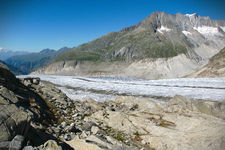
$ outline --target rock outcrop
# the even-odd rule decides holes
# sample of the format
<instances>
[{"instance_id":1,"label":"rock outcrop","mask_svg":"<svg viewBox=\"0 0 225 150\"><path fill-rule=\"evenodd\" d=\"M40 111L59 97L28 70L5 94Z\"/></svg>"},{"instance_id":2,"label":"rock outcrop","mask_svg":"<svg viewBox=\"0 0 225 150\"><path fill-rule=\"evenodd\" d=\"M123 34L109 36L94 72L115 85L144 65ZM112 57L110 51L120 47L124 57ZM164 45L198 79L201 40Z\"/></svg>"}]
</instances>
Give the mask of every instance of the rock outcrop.
<instances>
[{"instance_id":1,"label":"rock outcrop","mask_svg":"<svg viewBox=\"0 0 225 150\"><path fill-rule=\"evenodd\" d=\"M0 134L0 145L4 145L6 147L10 147L10 144L13 144L13 139L18 135L22 135L25 139L23 144L27 144L25 143L28 142L33 145L38 145L42 144L47 140L52 136L46 134L40 130L39 130L37 125L48 126L58 121L58 120L53 111L53 109L46 99L43 99L43 97L35 92L28 86L26 86L20 81L9 71L8 67L1 63L0 64ZM32 79L32 83L35 85L39 84L37 79ZM35 124L37 126L32 126ZM21 147L25 145L21 145Z\"/></svg>"}]
</instances>

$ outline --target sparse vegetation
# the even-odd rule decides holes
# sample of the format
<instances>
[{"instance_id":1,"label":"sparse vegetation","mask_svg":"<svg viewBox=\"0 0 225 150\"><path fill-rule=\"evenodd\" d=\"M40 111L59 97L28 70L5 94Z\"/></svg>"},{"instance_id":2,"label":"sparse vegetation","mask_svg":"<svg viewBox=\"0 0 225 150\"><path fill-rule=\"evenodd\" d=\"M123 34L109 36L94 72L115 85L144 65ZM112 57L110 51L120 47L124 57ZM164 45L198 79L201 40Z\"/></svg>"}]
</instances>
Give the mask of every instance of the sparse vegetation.
<instances>
[{"instance_id":1,"label":"sparse vegetation","mask_svg":"<svg viewBox=\"0 0 225 150\"><path fill-rule=\"evenodd\" d=\"M137 104L133 104L133 106L129 109L131 110L135 110L139 108L139 105Z\"/></svg>"},{"instance_id":2,"label":"sparse vegetation","mask_svg":"<svg viewBox=\"0 0 225 150\"><path fill-rule=\"evenodd\" d=\"M101 60L101 56L97 54L88 52L80 52L72 51L73 50L63 53L56 58L55 61L70 60L86 61L99 61Z\"/></svg>"},{"instance_id":3,"label":"sparse vegetation","mask_svg":"<svg viewBox=\"0 0 225 150\"><path fill-rule=\"evenodd\" d=\"M181 39L176 43L174 43L164 37L157 36L155 33L150 30L148 30L137 32L133 32L132 30L124 32L113 32L97 39L91 42L83 44L78 47L65 52L58 56L55 61L67 60L96 61L126 61L130 57L129 59L136 60L146 58L166 58L176 56L181 53L186 53L187 51L185 45L187 46L187 44L181 44L182 43L186 43L185 39ZM126 53L119 53L122 48L126 48Z\"/></svg>"},{"instance_id":4,"label":"sparse vegetation","mask_svg":"<svg viewBox=\"0 0 225 150\"><path fill-rule=\"evenodd\" d=\"M133 133L134 135L139 137L140 135L138 131L137 131Z\"/></svg>"}]
</instances>

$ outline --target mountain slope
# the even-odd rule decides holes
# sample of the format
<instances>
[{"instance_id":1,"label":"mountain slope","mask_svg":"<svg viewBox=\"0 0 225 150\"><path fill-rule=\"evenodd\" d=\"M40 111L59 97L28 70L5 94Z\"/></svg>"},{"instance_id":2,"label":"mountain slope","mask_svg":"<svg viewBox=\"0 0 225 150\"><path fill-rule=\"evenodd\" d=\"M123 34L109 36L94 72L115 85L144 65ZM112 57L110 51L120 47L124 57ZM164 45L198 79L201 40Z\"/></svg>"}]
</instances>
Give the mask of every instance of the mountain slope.
<instances>
[{"instance_id":1,"label":"mountain slope","mask_svg":"<svg viewBox=\"0 0 225 150\"><path fill-rule=\"evenodd\" d=\"M6 66L7 66L14 75L17 75L26 74L20 70L19 69L7 64L4 62L0 60L1 66L5 65Z\"/></svg>"},{"instance_id":2,"label":"mountain slope","mask_svg":"<svg viewBox=\"0 0 225 150\"><path fill-rule=\"evenodd\" d=\"M53 59L60 53L65 51L69 49L70 48L63 47L65 48L62 48L57 51L49 49L45 49L38 53L32 53L24 55L19 55L11 57L5 60L6 63L11 66L20 70L25 74L31 73L32 72L41 67L42 67Z\"/></svg>"},{"instance_id":3,"label":"mountain slope","mask_svg":"<svg viewBox=\"0 0 225 150\"><path fill-rule=\"evenodd\" d=\"M210 59L209 63L199 70L194 73L191 73L193 74L186 76L189 77L225 77L225 48L222 49L222 50Z\"/></svg>"},{"instance_id":4,"label":"mountain slope","mask_svg":"<svg viewBox=\"0 0 225 150\"><path fill-rule=\"evenodd\" d=\"M108 34L88 43L79 46L68 51L64 52L57 56L54 63L43 69L38 71L40 73L63 74L89 74L93 72L97 72L105 74L130 75L137 77L157 78L180 77L195 71L195 70L207 63L208 59L220 51L219 50L225 46L225 21L212 20L208 17L201 17L196 14L186 15L179 13L172 15L161 12L155 12L139 23L137 25L125 28L117 32L113 32ZM84 61L89 62L90 68L82 65ZM139 71L138 72L132 73L134 69ZM93 70L93 66L99 69ZM143 67L143 65L147 65L148 67ZM175 71L177 67L179 72Z\"/></svg>"},{"instance_id":5,"label":"mountain slope","mask_svg":"<svg viewBox=\"0 0 225 150\"><path fill-rule=\"evenodd\" d=\"M131 27L125 28L118 32L113 32L106 35L86 44L80 46L64 53L58 56L56 60L72 60L77 59L76 55L84 52L88 52L91 54L95 54L100 56L104 59L109 60L120 58L123 60L131 60L147 58L164 58L176 56L181 53L190 53L192 57L196 57L194 52L189 49L197 48L201 46L207 46L214 48L214 49L221 48L221 45L225 45L224 38L225 21L213 21L206 17L201 17L196 14L190 15L185 16L179 13L175 15L170 15L163 12L156 12L151 15L136 25Z\"/></svg>"}]
</instances>

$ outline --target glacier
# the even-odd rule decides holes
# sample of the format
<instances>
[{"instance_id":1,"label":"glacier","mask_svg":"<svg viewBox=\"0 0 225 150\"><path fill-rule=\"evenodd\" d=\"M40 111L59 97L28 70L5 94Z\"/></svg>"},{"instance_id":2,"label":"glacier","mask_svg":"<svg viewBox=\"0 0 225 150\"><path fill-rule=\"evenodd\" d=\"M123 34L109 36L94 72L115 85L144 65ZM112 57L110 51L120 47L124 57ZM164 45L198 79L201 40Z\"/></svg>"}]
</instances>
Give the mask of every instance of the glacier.
<instances>
[{"instance_id":1,"label":"glacier","mask_svg":"<svg viewBox=\"0 0 225 150\"><path fill-rule=\"evenodd\" d=\"M204 35L211 36L215 35L222 36L223 36L218 30L216 27L204 26L200 26L202 27L194 27L194 29L198 31L200 33Z\"/></svg>"},{"instance_id":2,"label":"glacier","mask_svg":"<svg viewBox=\"0 0 225 150\"><path fill-rule=\"evenodd\" d=\"M152 80L132 78L123 77L107 76L88 77L74 76L45 75L30 75L28 76L18 76L19 78L30 77L38 77L42 80L48 81L52 83L57 85L66 95L72 99L77 99L81 100L89 98L93 99L97 101L102 101L113 100L118 95L150 98L157 97L162 97L167 98L172 97L176 95L180 95L184 96L188 98L209 100L216 101L225 101L225 78L184 78L170 79Z\"/></svg>"}]
</instances>

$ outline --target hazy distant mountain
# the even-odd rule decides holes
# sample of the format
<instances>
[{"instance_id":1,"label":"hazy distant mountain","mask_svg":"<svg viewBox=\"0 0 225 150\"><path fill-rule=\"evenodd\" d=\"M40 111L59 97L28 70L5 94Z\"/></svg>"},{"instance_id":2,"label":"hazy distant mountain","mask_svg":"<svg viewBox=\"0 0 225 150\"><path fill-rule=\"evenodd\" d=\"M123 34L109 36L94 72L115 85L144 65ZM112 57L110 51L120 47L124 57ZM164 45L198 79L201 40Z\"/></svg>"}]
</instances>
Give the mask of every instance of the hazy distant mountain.
<instances>
[{"instance_id":1,"label":"hazy distant mountain","mask_svg":"<svg viewBox=\"0 0 225 150\"><path fill-rule=\"evenodd\" d=\"M225 45L225 20L212 20L208 17L202 17L196 14L188 14L184 15L180 13L173 15L162 12L155 12L136 25L125 28L117 32L112 32L97 39L62 53L55 58L55 62L47 67L39 71L40 73L63 74L86 74L96 72L103 74L114 74L152 78L166 78L181 77L194 71L204 64L206 64L209 58L219 52ZM88 61L90 64L83 63Z\"/></svg>"},{"instance_id":2,"label":"hazy distant mountain","mask_svg":"<svg viewBox=\"0 0 225 150\"><path fill-rule=\"evenodd\" d=\"M13 56L18 55L22 55L27 54L30 52L19 51L15 51L3 49L0 49L0 60L4 60L3 61Z\"/></svg>"},{"instance_id":3,"label":"hazy distant mountain","mask_svg":"<svg viewBox=\"0 0 225 150\"><path fill-rule=\"evenodd\" d=\"M63 51L65 51L69 49L70 48L64 47L57 51L52 49L45 49L37 53L31 53L23 55L19 55L11 57L5 60L5 61L7 64L20 70L25 74L26 74L30 73L52 61L55 57Z\"/></svg>"}]
</instances>

